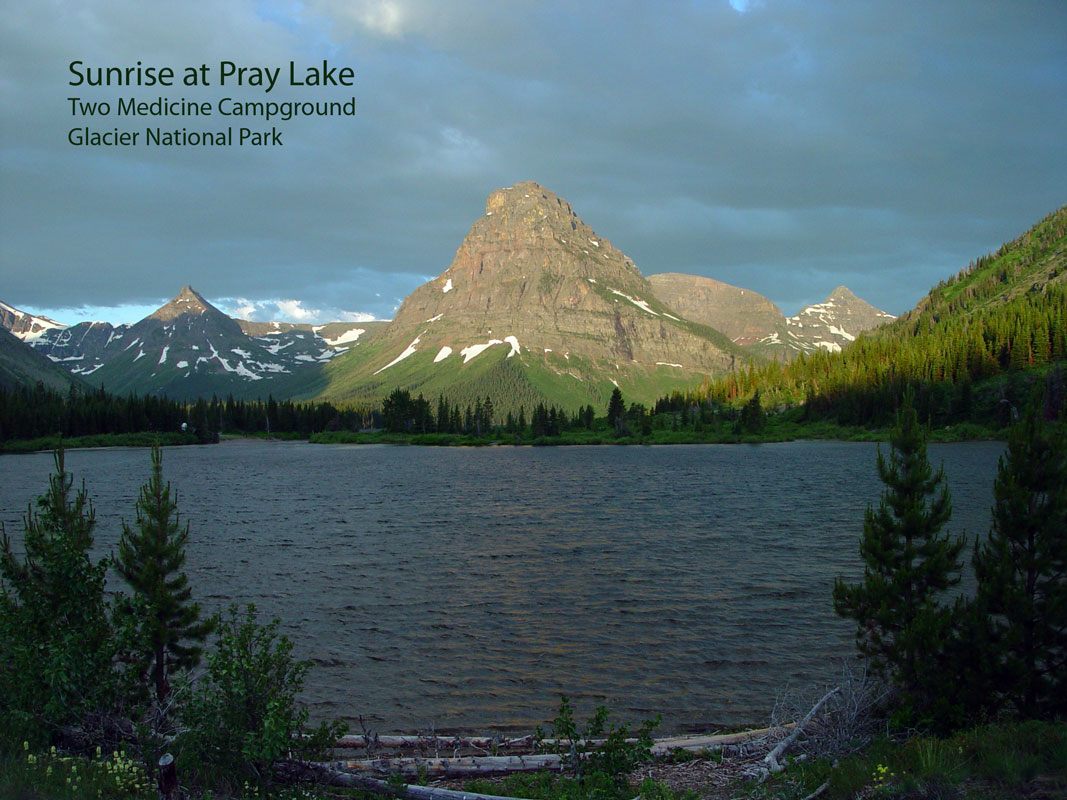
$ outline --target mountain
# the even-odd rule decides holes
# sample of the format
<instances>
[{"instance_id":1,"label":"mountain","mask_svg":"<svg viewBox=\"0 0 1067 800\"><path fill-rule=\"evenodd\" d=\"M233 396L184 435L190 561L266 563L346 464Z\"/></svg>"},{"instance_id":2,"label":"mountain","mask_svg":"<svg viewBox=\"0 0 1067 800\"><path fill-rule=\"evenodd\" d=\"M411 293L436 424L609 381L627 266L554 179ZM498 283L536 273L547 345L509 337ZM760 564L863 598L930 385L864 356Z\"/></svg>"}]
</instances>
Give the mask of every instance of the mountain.
<instances>
[{"instance_id":1,"label":"mountain","mask_svg":"<svg viewBox=\"0 0 1067 800\"><path fill-rule=\"evenodd\" d=\"M846 345L855 340L859 333L872 329L893 320L894 316L875 307L855 295L846 286L838 286L831 293L825 302L804 307L796 316L786 318L785 337L769 336L756 344L784 344L787 348L807 352L823 349L837 353Z\"/></svg>"},{"instance_id":2,"label":"mountain","mask_svg":"<svg viewBox=\"0 0 1067 800\"><path fill-rule=\"evenodd\" d=\"M754 386L768 402L789 404L807 400L809 412L848 424L887 424L905 384L920 387L915 400L921 417L936 425L967 419L1004 425L1026 405L1037 404L1050 419L1067 413L1067 205L1047 216L1019 237L971 263L953 277L935 286L911 311L861 337L841 352L824 353L777 368L764 367ZM723 393L727 387L712 387L711 391Z\"/></svg>"},{"instance_id":3,"label":"mountain","mask_svg":"<svg viewBox=\"0 0 1067 800\"><path fill-rule=\"evenodd\" d=\"M33 341L49 330L56 330L64 328L65 326L47 317L32 315L12 307L0 301L0 328L6 329L12 334L24 342Z\"/></svg>"},{"instance_id":4,"label":"mountain","mask_svg":"<svg viewBox=\"0 0 1067 800\"><path fill-rule=\"evenodd\" d=\"M375 402L398 386L431 398L442 394L458 404L491 395L497 409L531 408L540 401L576 408L586 402L602 406L618 384L628 401L650 402L669 390L695 385L707 376L729 370L743 351L719 331L680 316L660 300L632 261L582 220L567 201L534 182L525 182L490 193L483 216L474 222L448 269L407 296L392 322L367 347L337 359L323 369L328 384L319 396L330 400Z\"/></svg>"},{"instance_id":5,"label":"mountain","mask_svg":"<svg viewBox=\"0 0 1067 800\"><path fill-rule=\"evenodd\" d=\"M749 345L779 329L784 323L785 318L778 306L760 294L705 277L676 273L662 273L648 276L648 280L658 298L687 318L720 330L738 345Z\"/></svg>"},{"instance_id":6,"label":"mountain","mask_svg":"<svg viewBox=\"0 0 1067 800\"><path fill-rule=\"evenodd\" d=\"M191 399L201 396L233 394L237 398L288 397L316 385L321 365L353 346L368 329L383 323L332 323L320 326L244 322L229 318L187 285L170 301L136 324L115 326L102 322L85 322L69 327L53 326L26 340L33 348L70 371L114 393L163 393L175 399ZM11 308L12 319L22 319L17 311Z\"/></svg>"},{"instance_id":7,"label":"mountain","mask_svg":"<svg viewBox=\"0 0 1067 800\"><path fill-rule=\"evenodd\" d=\"M41 354L28 347L4 327L0 327L0 387L11 388L17 383L32 385L39 383L56 390L65 391L73 385L83 386L83 382Z\"/></svg>"},{"instance_id":8,"label":"mountain","mask_svg":"<svg viewBox=\"0 0 1067 800\"><path fill-rule=\"evenodd\" d=\"M814 352L820 349L836 352L861 333L895 318L861 299L844 286L837 287L823 303L807 306L794 316L787 318L775 304L758 293L704 277L674 273L650 275L649 282L660 299L683 316L720 330L737 343L762 354L788 360L803 352Z\"/></svg>"}]
</instances>

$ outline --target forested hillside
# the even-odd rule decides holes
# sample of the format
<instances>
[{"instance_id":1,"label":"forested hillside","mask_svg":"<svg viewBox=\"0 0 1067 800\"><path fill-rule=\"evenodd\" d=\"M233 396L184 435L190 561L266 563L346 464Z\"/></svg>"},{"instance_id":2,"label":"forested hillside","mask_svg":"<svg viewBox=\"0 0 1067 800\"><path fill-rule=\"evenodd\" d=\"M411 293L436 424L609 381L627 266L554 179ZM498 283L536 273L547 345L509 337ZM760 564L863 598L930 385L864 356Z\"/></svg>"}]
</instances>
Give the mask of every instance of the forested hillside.
<instances>
[{"instance_id":1,"label":"forested hillside","mask_svg":"<svg viewBox=\"0 0 1067 800\"><path fill-rule=\"evenodd\" d=\"M844 424L886 424L905 385L915 385L920 412L934 424L992 414L1010 418L1019 406L1041 402L1048 417L1063 414L1065 399L1063 363L1067 356L1067 206L1043 219L1024 235L976 261L954 277L936 286L914 309L896 321L861 336L843 352L803 355L791 364L754 367L702 387L693 397L728 402L749 397L759 389L764 407L805 403L811 415L834 418Z\"/></svg>"}]
</instances>

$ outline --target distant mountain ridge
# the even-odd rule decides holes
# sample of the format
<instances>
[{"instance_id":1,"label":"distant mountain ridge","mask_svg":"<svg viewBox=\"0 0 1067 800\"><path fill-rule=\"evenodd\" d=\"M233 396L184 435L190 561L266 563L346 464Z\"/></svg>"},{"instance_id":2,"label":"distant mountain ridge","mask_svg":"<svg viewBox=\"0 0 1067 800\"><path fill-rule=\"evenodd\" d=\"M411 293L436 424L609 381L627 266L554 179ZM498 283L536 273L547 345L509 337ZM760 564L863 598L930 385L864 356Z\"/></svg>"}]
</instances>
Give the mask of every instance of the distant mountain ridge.
<instances>
[{"instance_id":1,"label":"distant mountain ridge","mask_svg":"<svg viewBox=\"0 0 1067 800\"><path fill-rule=\"evenodd\" d=\"M758 293L705 277L673 273L649 275L649 282L661 300L688 318L721 330L735 342L765 355L776 355L787 360L803 352L811 353L821 349L836 353L860 334L896 318L861 299L844 286L836 287L825 302L805 307L793 317L785 317L777 305Z\"/></svg>"},{"instance_id":2,"label":"distant mountain ridge","mask_svg":"<svg viewBox=\"0 0 1067 800\"><path fill-rule=\"evenodd\" d=\"M105 322L85 322L70 326L38 324L25 342L53 362L96 385L104 385L111 393L158 393L182 400L214 394L248 398L293 395L315 383L320 365L353 346L375 323L332 323L321 326L300 326L281 323L254 323L235 320L217 309L190 286L185 286L173 299L136 324L115 326ZM28 316L5 304L12 321L22 321ZM319 333L329 328L329 339Z\"/></svg>"},{"instance_id":3,"label":"distant mountain ridge","mask_svg":"<svg viewBox=\"0 0 1067 800\"><path fill-rule=\"evenodd\" d=\"M474 221L448 268L407 296L392 321L316 325L236 320L225 315L189 286L146 318L130 326L88 322L68 327L42 317L31 320L7 305L9 320L25 329L27 343L73 373L113 392L164 393L175 398L220 396L318 399L357 404L378 404L397 387L460 404L491 397L500 410L532 409L539 402L575 409L584 404L602 407L616 386L630 402L650 403L673 390L687 389L753 361L844 347L860 332L891 317L839 287L826 300L787 320L777 306L757 293L701 277L667 273L646 279L631 259L579 217L569 202L537 183L526 181L491 192L483 215Z\"/></svg>"}]
</instances>

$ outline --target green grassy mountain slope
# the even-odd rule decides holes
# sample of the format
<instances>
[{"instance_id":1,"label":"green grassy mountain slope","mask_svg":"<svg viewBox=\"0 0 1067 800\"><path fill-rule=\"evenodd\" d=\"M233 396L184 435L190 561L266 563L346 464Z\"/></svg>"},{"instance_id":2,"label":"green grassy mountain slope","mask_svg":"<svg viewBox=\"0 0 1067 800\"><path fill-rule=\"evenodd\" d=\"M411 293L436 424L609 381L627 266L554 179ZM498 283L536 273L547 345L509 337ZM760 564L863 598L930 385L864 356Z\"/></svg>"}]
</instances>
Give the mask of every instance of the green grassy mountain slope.
<instances>
[{"instance_id":1,"label":"green grassy mountain slope","mask_svg":"<svg viewBox=\"0 0 1067 800\"><path fill-rule=\"evenodd\" d=\"M712 393L724 399L749 395L758 387L766 404L795 403L806 400L818 414L835 416L842 422L867 422L886 418L906 382L923 387L918 397L931 420L965 417L976 402L1013 408L1031 402L1044 403L1048 414L1064 407L1062 367L1067 357L1067 206L1049 215L1020 237L972 263L953 278L935 286L915 308L897 320L858 337L856 342L839 354L817 354L802 358L785 367L766 366L714 386ZM974 397L971 388L980 385L988 387L983 397ZM1026 373L1034 373L1038 377L1022 381Z\"/></svg>"}]
</instances>

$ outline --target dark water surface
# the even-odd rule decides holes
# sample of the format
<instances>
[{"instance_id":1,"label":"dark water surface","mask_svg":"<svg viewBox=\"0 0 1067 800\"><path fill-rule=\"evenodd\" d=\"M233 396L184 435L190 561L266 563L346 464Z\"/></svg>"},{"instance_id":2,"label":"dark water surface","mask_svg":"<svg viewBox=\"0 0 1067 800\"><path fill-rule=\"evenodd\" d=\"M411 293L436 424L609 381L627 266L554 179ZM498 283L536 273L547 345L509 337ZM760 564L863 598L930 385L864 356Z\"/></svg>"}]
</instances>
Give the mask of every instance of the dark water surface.
<instances>
[{"instance_id":1,"label":"dark water surface","mask_svg":"<svg viewBox=\"0 0 1067 800\"><path fill-rule=\"evenodd\" d=\"M829 596L834 576L862 574L857 547L865 507L881 494L875 471L876 444L834 442L646 447L428 448L230 441L217 446L172 448L164 454L164 474L178 490L182 519L191 522L187 569L194 592L208 612L246 601L281 619L300 656L315 661L305 688L314 717L363 718L378 731L527 731L553 717L561 692L570 695L582 711L606 703L616 719L638 720L662 712L665 732L768 719L777 689L833 679L835 659L852 654L852 625L834 616ZM138 489L150 474L148 452L137 449L69 451L66 467L87 486L97 511L97 546L102 553L116 547L122 517L132 521ZM1000 442L930 445L931 461L944 463L954 501L953 531L986 532ZM52 455L0 455L0 519L18 541L27 504L46 489Z\"/></svg>"}]
</instances>

